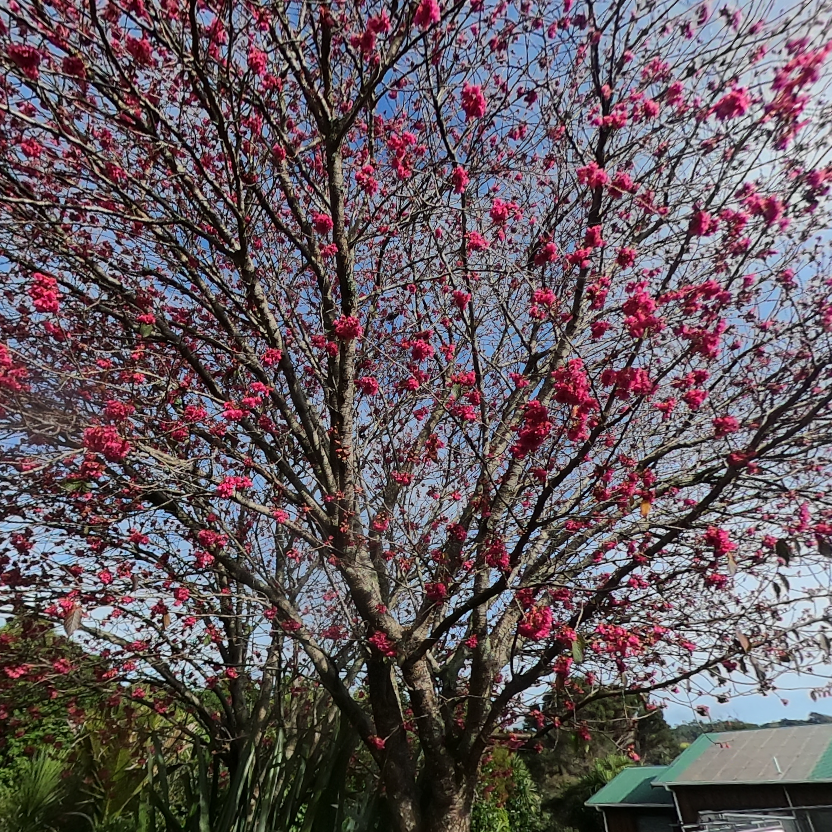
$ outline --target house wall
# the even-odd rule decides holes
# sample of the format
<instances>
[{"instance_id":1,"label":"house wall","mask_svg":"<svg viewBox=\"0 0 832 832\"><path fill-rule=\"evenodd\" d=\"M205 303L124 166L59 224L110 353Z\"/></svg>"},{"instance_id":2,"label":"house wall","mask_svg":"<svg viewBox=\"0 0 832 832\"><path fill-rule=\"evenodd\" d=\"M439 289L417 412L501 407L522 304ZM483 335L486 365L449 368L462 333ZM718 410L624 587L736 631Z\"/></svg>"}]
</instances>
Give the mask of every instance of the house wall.
<instances>
[{"instance_id":1,"label":"house wall","mask_svg":"<svg viewBox=\"0 0 832 832\"><path fill-rule=\"evenodd\" d=\"M683 824L697 823L699 811L714 810L773 809L794 806L809 806L832 805L832 784L815 784L789 785L785 788L779 784L760 784L756 785L726 785L678 786L673 789Z\"/></svg>"},{"instance_id":2,"label":"house wall","mask_svg":"<svg viewBox=\"0 0 832 832\"><path fill-rule=\"evenodd\" d=\"M636 822L636 813L633 809L619 808L610 808L603 810L606 821L606 828L607 832L638 832Z\"/></svg>"},{"instance_id":3,"label":"house wall","mask_svg":"<svg viewBox=\"0 0 832 832\"><path fill-rule=\"evenodd\" d=\"M670 806L666 809L651 809L640 807L615 807L604 809L607 832L671 832L677 822L676 813Z\"/></svg>"}]
</instances>

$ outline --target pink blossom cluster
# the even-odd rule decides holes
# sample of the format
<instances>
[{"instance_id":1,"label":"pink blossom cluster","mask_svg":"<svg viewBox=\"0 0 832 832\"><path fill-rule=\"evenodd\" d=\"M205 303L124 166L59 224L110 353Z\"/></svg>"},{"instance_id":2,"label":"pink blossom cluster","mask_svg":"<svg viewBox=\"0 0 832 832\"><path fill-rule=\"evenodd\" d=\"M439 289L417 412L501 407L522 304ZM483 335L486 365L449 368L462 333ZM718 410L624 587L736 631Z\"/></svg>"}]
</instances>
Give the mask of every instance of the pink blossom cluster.
<instances>
[{"instance_id":1,"label":"pink blossom cluster","mask_svg":"<svg viewBox=\"0 0 832 832\"><path fill-rule=\"evenodd\" d=\"M491 567L504 571L508 571L510 567L509 556L505 543L500 537L492 537L486 544L483 550L483 557L486 564Z\"/></svg>"},{"instance_id":2,"label":"pink blossom cluster","mask_svg":"<svg viewBox=\"0 0 832 832\"><path fill-rule=\"evenodd\" d=\"M311 216L313 227L318 234L323 235L327 235L333 228L333 219L327 214L317 212L313 212Z\"/></svg>"},{"instance_id":3,"label":"pink blossom cluster","mask_svg":"<svg viewBox=\"0 0 832 832\"><path fill-rule=\"evenodd\" d=\"M443 582L427 582L425 585L425 595L428 600L436 603L444 601L448 596L448 588Z\"/></svg>"},{"instance_id":4,"label":"pink blossom cluster","mask_svg":"<svg viewBox=\"0 0 832 832\"><path fill-rule=\"evenodd\" d=\"M59 310L59 303L60 295L57 282L53 277L37 272L32 275L32 282L28 290L28 293L34 307L38 312L56 314Z\"/></svg>"},{"instance_id":5,"label":"pink blossom cluster","mask_svg":"<svg viewBox=\"0 0 832 832\"><path fill-rule=\"evenodd\" d=\"M714 105L713 110L718 120L722 121L739 117L745 114L749 109L751 105L751 99L748 91L744 88L737 88L732 90L723 97Z\"/></svg>"},{"instance_id":6,"label":"pink blossom cluster","mask_svg":"<svg viewBox=\"0 0 832 832\"><path fill-rule=\"evenodd\" d=\"M489 241L479 232L473 231L466 235L467 247L468 253L482 251L488 249L490 245Z\"/></svg>"},{"instance_id":7,"label":"pink blossom cluster","mask_svg":"<svg viewBox=\"0 0 832 832\"><path fill-rule=\"evenodd\" d=\"M106 402L103 410L103 414L105 418L111 421L118 422L124 421L135 412L135 406L129 403L111 399Z\"/></svg>"},{"instance_id":8,"label":"pink blossom cluster","mask_svg":"<svg viewBox=\"0 0 832 832\"><path fill-rule=\"evenodd\" d=\"M130 451L130 446L127 440L120 436L115 426L108 425L106 426L91 426L84 431L83 440L84 447L91 452L101 454L107 460L111 462L122 462Z\"/></svg>"},{"instance_id":9,"label":"pink blossom cluster","mask_svg":"<svg viewBox=\"0 0 832 832\"><path fill-rule=\"evenodd\" d=\"M356 381L356 385L360 391L366 395L372 396L377 394L379 390L379 384L376 378L371 376L361 376Z\"/></svg>"},{"instance_id":10,"label":"pink blossom cluster","mask_svg":"<svg viewBox=\"0 0 832 832\"><path fill-rule=\"evenodd\" d=\"M810 99L808 94L799 94L803 88L816 82L821 76L822 66L832 51L832 41L818 49L810 50L806 38L787 42L787 49L792 58L776 72L772 87L776 97L765 108L766 117L776 122L776 147L781 150L787 148L798 132L807 123L799 121Z\"/></svg>"},{"instance_id":11,"label":"pink blossom cluster","mask_svg":"<svg viewBox=\"0 0 832 832\"><path fill-rule=\"evenodd\" d=\"M706 530L703 538L706 545L710 546L713 550L715 557L724 556L738 548L736 543L731 540L727 531L719 527L711 526Z\"/></svg>"},{"instance_id":12,"label":"pink blossom cluster","mask_svg":"<svg viewBox=\"0 0 832 832\"><path fill-rule=\"evenodd\" d=\"M396 653L396 649L395 645L383 631L376 631L369 637L368 642L380 653L384 656L391 657L395 657Z\"/></svg>"},{"instance_id":13,"label":"pink blossom cluster","mask_svg":"<svg viewBox=\"0 0 832 832\"><path fill-rule=\"evenodd\" d=\"M625 315L624 324L631 336L636 339L640 339L652 333L661 331L665 325L664 319L654 314L657 309L657 301L646 292L647 282L634 284L632 293L622 307L622 311Z\"/></svg>"},{"instance_id":14,"label":"pink blossom cluster","mask_svg":"<svg viewBox=\"0 0 832 832\"><path fill-rule=\"evenodd\" d=\"M224 477L222 481L217 485L216 491L217 495L221 497L228 498L232 497L235 491L240 491L252 487L253 483L249 477L245 476L233 476L229 475Z\"/></svg>"},{"instance_id":15,"label":"pink blossom cluster","mask_svg":"<svg viewBox=\"0 0 832 832\"><path fill-rule=\"evenodd\" d=\"M511 453L515 458L522 459L541 446L553 428L553 424L549 419L548 409L540 401L532 400L526 404L523 416L523 423L516 440L511 449Z\"/></svg>"},{"instance_id":16,"label":"pink blossom cluster","mask_svg":"<svg viewBox=\"0 0 832 832\"><path fill-rule=\"evenodd\" d=\"M0 344L0 388L13 392L20 392L26 389L24 381L28 376L28 372L25 367L20 366L16 364L10 351L4 344Z\"/></svg>"},{"instance_id":17,"label":"pink blossom cluster","mask_svg":"<svg viewBox=\"0 0 832 832\"><path fill-rule=\"evenodd\" d=\"M458 165L453 169L451 176L451 180L455 194L463 194L469 182L469 177L465 169Z\"/></svg>"},{"instance_id":18,"label":"pink blossom cluster","mask_svg":"<svg viewBox=\"0 0 832 832\"><path fill-rule=\"evenodd\" d=\"M553 620L553 613L550 606L543 606L537 605L530 608L525 614L518 627L518 633L522 636L534 641L541 641L549 637L551 633Z\"/></svg>"},{"instance_id":19,"label":"pink blossom cluster","mask_svg":"<svg viewBox=\"0 0 832 832\"><path fill-rule=\"evenodd\" d=\"M248 67L255 75L260 76L264 75L268 62L267 54L252 45L247 52L247 63Z\"/></svg>"},{"instance_id":20,"label":"pink blossom cluster","mask_svg":"<svg viewBox=\"0 0 832 832\"><path fill-rule=\"evenodd\" d=\"M481 86L468 83L463 84L461 96L461 105L466 117L466 121L484 117L486 110L486 100Z\"/></svg>"},{"instance_id":21,"label":"pink blossom cluster","mask_svg":"<svg viewBox=\"0 0 832 832\"><path fill-rule=\"evenodd\" d=\"M606 185L609 181L609 174L594 161L585 166L578 168L576 172L579 184L584 184L593 189Z\"/></svg>"},{"instance_id":22,"label":"pink blossom cluster","mask_svg":"<svg viewBox=\"0 0 832 832\"><path fill-rule=\"evenodd\" d=\"M534 265L539 266L545 266L546 264L556 262L558 249L555 243L551 241L545 241L534 255Z\"/></svg>"},{"instance_id":23,"label":"pink blossom cluster","mask_svg":"<svg viewBox=\"0 0 832 832\"><path fill-rule=\"evenodd\" d=\"M618 371L608 368L603 371L601 377L601 383L605 386L615 386L615 394L617 398L627 399L632 395L639 397L651 395L655 389L655 384L650 377L648 372L643 368L626 367Z\"/></svg>"},{"instance_id":24,"label":"pink blossom cluster","mask_svg":"<svg viewBox=\"0 0 832 832\"><path fill-rule=\"evenodd\" d=\"M152 45L145 35L141 39L128 35L125 39L125 49L139 66L150 66L154 64L153 57Z\"/></svg>"},{"instance_id":25,"label":"pink blossom cluster","mask_svg":"<svg viewBox=\"0 0 832 832\"><path fill-rule=\"evenodd\" d=\"M414 24L423 31L429 28L433 25L439 22L441 15L440 8L437 0L421 0L414 17Z\"/></svg>"},{"instance_id":26,"label":"pink blossom cluster","mask_svg":"<svg viewBox=\"0 0 832 832\"><path fill-rule=\"evenodd\" d=\"M14 64L20 68L25 76L32 80L37 80L39 76L39 69L43 56L35 47L29 45L14 43L9 46L7 50L7 54Z\"/></svg>"},{"instance_id":27,"label":"pink blossom cluster","mask_svg":"<svg viewBox=\"0 0 832 832\"><path fill-rule=\"evenodd\" d=\"M518 220L522 215L519 205L511 201L504 201L496 197L492 203L489 213L490 219L497 225L505 225L511 216Z\"/></svg>"},{"instance_id":28,"label":"pink blossom cluster","mask_svg":"<svg viewBox=\"0 0 832 832\"><path fill-rule=\"evenodd\" d=\"M551 374L554 381L553 397L557 402L572 406L572 423L567 433L567 437L572 441L583 441L588 437L587 428L590 415L598 406L598 402L592 394L589 379L584 369L583 362L579 359L571 359L565 367L560 368Z\"/></svg>"},{"instance_id":29,"label":"pink blossom cluster","mask_svg":"<svg viewBox=\"0 0 832 832\"><path fill-rule=\"evenodd\" d=\"M334 322L333 328L337 337L343 341L349 341L361 338L363 334L363 328L358 318L354 316L342 316Z\"/></svg>"}]
</instances>

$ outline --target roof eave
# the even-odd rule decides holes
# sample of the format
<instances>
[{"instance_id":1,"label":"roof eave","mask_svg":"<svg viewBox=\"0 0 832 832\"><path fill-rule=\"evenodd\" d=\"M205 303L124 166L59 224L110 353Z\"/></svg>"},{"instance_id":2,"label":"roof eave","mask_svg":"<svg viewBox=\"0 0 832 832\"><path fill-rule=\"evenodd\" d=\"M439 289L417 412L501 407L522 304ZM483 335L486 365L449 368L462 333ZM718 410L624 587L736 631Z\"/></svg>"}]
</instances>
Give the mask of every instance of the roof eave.
<instances>
[{"instance_id":1,"label":"roof eave","mask_svg":"<svg viewBox=\"0 0 832 832\"><path fill-rule=\"evenodd\" d=\"M676 781L663 783L659 784L668 790L679 786L724 786L747 785L827 785L832 783L832 778L826 778L824 779L815 779L809 780L805 779L787 780L763 780L759 779L746 781Z\"/></svg>"}]
</instances>

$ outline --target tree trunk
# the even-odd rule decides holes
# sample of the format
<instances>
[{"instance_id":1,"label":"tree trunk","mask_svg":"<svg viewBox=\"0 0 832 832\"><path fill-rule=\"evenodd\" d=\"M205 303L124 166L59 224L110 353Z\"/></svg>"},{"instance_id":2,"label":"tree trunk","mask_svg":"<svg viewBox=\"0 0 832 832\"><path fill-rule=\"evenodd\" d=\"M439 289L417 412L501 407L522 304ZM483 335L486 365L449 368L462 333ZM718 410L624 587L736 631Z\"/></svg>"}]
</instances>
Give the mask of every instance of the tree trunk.
<instances>
[{"instance_id":1,"label":"tree trunk","mask_svg":"<svg viewBox=\"0 0 832 832\"><path fill-rule=\"evenodd\" d=\"M458 802L454 802L446 811L441 813L437 812L427 819L425 826L425 832L469 832L471 820L471 805L461 798Z\"/></svg>"},{"instance_id":2,"label":"tree trunk","mask_svg":"<svg viewBox=\"0 0 832 832\"><path fill-rule=\"evenodd\" d=\"M395 832L470 832L471 811L476 780L459 790L445 782L431 786L425 779L431 780L423 774L421 781L421 800L417 803L412 800L409 794L391 789L388 781L386 790L388 806L393 819ZM426 785L429 791L423 791Z\"/></svg>"},{"instance_id":3,"label":"tree trunk","mask_svg":"<svg viewBox=\"0 0 832 832\"><path fill-rule=\"evenodd\" d=\"M477 776L467 779L461 786L453 786L447 782L435 784L431 790L431 796L423 805L424 818L423 827L419 832L469 832L471 821L471 812L477 781Z\"/></svg>"}]
</instances>

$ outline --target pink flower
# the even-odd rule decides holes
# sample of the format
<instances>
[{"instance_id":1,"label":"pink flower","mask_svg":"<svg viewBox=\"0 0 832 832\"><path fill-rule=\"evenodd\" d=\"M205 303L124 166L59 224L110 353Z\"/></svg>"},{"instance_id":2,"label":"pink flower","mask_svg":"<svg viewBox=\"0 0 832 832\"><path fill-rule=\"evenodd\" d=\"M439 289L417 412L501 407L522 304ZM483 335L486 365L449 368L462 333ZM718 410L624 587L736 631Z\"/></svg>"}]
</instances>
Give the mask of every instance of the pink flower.
<instances>
[{"instance_id":1,"label":"pink flower","mask_svg":"<svg viewBox=\"0 0 832 832\"><path fill-rule=\"evenodd\" d=\"M248 413L240 407L236 402L226 402L224 405L224 410L222 416L223 419L230 421L239 421L245 418Z\"/></svg>"},{"instance_id":2,"label":"pink flower","mask_svg":"<svg viewBox=\"0 0 832 832\"><path fill-rule=\"evenodd\" d=\"M366 56L370 56L375 52L377 37L376 33L368 28L363 33L350 36L350 42L353 47L358 49Z\"/></svg>"},{"instance_id":3,"label":"pink flower","mask_svg":"<svg viewBox=\"0 0 832 832\"><path fill-rule=\"evenodd\" d=\"M464 311L471 300L471 294L460 290L455 290L452 294L453 303L460 311Z\"/></svg>"},{"instance_id":4,"label":"pink flower","mask_svg":"<svg viewBox=\"0 0 832 832\"><path fill-rule=\"evenodd\" d=\"M125 40L125 47L127 52L133 57L137 64L145 66L149 66L153 64L152 47L146 37L138 39L128 35Z\"/></svg>"},{"instance_id":5,"label":"pink flower","mask_svg":"<svg viewBox=\"0 0 832 832\"><path fill-rule=\"evenodd\" d=\"M386 11L382 11L380 14L370 17L367 22L367 29L375 34L388 34L391 30L391 23L389 15Z\"/></svg>"},{"instance_id":6,"label":"pink flower","mask_svg":"<svg viewBox=\"0 0 832 832\"><path fill-rule=\"evenodd\" d=\"M451 180L454 187L454 193L463 194L469 182L469 177L466 171L460 166L454 168L452 173Z\"/></svg>"},{"instance_id":7,"label":"pink flower","mask_svg":"<svg viewBox=\"0 0 832 832\"><path fill-rule=\"evenodd\" d=\"M617 250L616 263L622 268L628 268L633 266L636 259L637 251L632 248L623 247Z\"/></svg>"},{"instance_id":8,"label":"pink flower","mask_svg":"<svg viewBox=\"0 0 832 832\"><path fill-rule=\"evenodd\" d=\"M388 516L379 513L373 520L370 527L375 531L380 532L384 532L389 528L390 520Z\"/></svg>"},{"instance_id":9,"label":"pink flower","mask_svg":"<svg viewBox=\"0 0 832 832\"><path fill-rule=\"evenodd\" d=\"M693 389L686 392L682 397L683 401L692 409L696 410L700 407L706 399L708 395L707 391L699 389Z\"/></svg>"},{"instance_id":10,"label":"pink flower","mask_svg":"<svg viewBox=\"0 0 832 832\"><path fill-rule=\"evenodd\" d=\"M725 555L737 549L737 544L731 541L727 531L718 527L710 526L707 530L704 536L704 542L713 548L715 556Z\"/></svg>"},{"instance_id":11,"label":"pink flower","mask_svg":"<svg viewBox=\"0 0 832 832\"><path fill-rule=\"evenodd\" d=\"M610 196L615 199L621 198L625 192L633 192L636 188L632 179L625 171L618 171L613 178L609 185L608 192Z\"/></svg>"},{"instance_id":12,"label":"pink flower","mask_svg":"<svg viewBox=\"0 0 832 832\"><path fill-rule=\"evenodd\" d=\"M223 547L228 544L228 537L213 530L207 529L198 531L197 538L200 544L206 548Z\"/></svg>"},{"instance_id":13,"label":"pink flower","mask_svg":"<svg viewBox=\"0 0 832 832\"><path fill-rule=\"evenodd\" d=\"M86 68L83 59L78 56L67 56L63 58L61 67L64 74L74 77L83 81L86 79Z\"/></svg>"},{"instance_id":14,"label":"pink flower","mask_svg":"<svg viewBox=\"0 0 832 832\"><path fill-rule=\"evenodd\" d=\"M380 185L377 179L373 175L376 171L371 164L365 164L355 175L356 182L361 187L363 191L373 197L378 190Z\"/></svg>"},{"instance_id":15,"label":"pink flower","mask_svg":"<svg viewBox=\"0 0 832 832\"><path fill-rule=\"evenodd\" d=\"M532 400L525 406L522 426L518 433L517 439L511 448L512 456L518 459L522 459L540 447L551 432L553 424L549 419L548 408L537 400Z\"/></svg>"},{"instance_id":16,"label":"pink flower","mask_svg":"<svg viewBox=\"0 0 832 832\"><path fill-rule=\"evenodd\" d=\"M248 68L257 76L262 76L265 72L267 65L267 55L262 51L251 45L247 57Z\"/></svg>"},{"instance_id":17,"label":"pink flower","mask_svg":"<svg viewBox=\"0 0 832 832\"><path fill-rule=\"evenodd\" d=\"M368 638L369 643L379 652L384 656L393 657L396 655L396 648L394 643L390 640L386 634L380 631L377 631Z\"/></svg>"},{"instance_id":18,"label":"pink flower","mask_svg":"<svg viewBox=\"0 0 832 832\"><path fill-rule=\"evenodd\" d=\"M710 236L717 230L718 221L708 213L699 209L692 215L689 225L689 233L694 236Z\"/></svg>"},{"instance_id":19,"label":"pink flower","mask_svg":"<svg viewBox=\"0 0 832 832\"><path fill-rule=\"evenodd\" d=\"M596 162L592 162L588 165L577 169L577 176L579 183L588 185L592 189L605 185L609 182L609 177L606 171L598 166Z\"/></svg>"},{"instance_id":20,"label":"pink flower","mask_svg":"<svg viewBox=\"0 0 832 832\"><path fill-rule=\"evenodd\" d=\"M423 31L427 30L431 26L439 22L441 17L440 8L437 0L422 0L417 9L414 19L414 24Z\"/></svg>"},{"instance_id":21,"label":"pink flower","mask_svg":"<svg viewBox=\"0 0 832 832\"><path fill-rule=\"evenodd\" d=\"M363 334L363 328L356 316L343 316L334 322L333 328L337 337L343 341L350 341L356 339L361 338Z\"/></svg>"},{"instance_id":22,"label":"pink flower","mask_svg":"<svg viewBox=\"0 0 832 832\"><path fill-rule=\"evenodd\" d=\"M484 94L480 85L476 85L465 83L462 90L461 99L462 108L465 113L467 121L477 118L481 118L485 115L486 109L486 100Z\"/></svg>"},{"instance_id":23,"label":"pink flower","mask_svg":"<svg viewBox=\"0 0 832 832\"><path fill-rule=\"evenodd\" d=\"M62 674L66 674L72 671L73 667L69 661L65 658L60 658L53 661L52 666L55 672Z\"/></svg>"},{"instance_id":24,"label":"pink flower","mask_svg":"<svg viewBox=\"0 0 832 832\"><path fill-rule=\"evenodd\" d=\"M646 283L636 284L634 294L623 304L622 309L625 316L624 323L631 337L639 339L652 332L662 330L665 324L663 319L653 314L657 308L656 300L645 292Z\"/></svg>"},{"instance_id":25,"label":"pink flower","mask_svg":"<svg viewBox=\"0 0 832 832\"><path fill-rule=\"evenodd\" d=\"M39 74L38 69L42 59L41 53L35 48L29 45L17 44L13 44L8 47L7 53L12 62L22 70L24 75L32 80L37 80Z\"/></svg>"},{"instance_id":26,"label":"pink flower","mask_svg":"<svg viewBox=\"0 0 832 832\"><path fill-rule=\"evenodd\" d=\"M262 361L265 366L270 367L277 365L281 361L282 353L280 349L273 348L269 348L264 353Z\"/></svg>"},{"instance_id":27,"label":"pink flower","mask_svg":"<svg viewBox=\"0 0 832 832\"><path fill-rule=\"evenodd\" d=\"M509 555L503 539L498 538L492 538L486 545L483 551L483 556L486 564L494 568L507 572L510 567Z\"/></svg>"},{"instance_id":28,"label":"pink flower","mask_svg":"<svg viewBox=\"0 0 832 832\"><path fill-rule=\"evenodd\" d=\"M548 241L535 253L534 260L534 265L539 266L543 266L549 263L555 262L557 258L557 248L554 242Z\"/></svg>"},{"instance_id":29,"label":"pink flower","mask_svg":"<svg viewBox=\"0 0 832 832\"><path fill-rule=\"evenodd\" d=\"M751 103L750 97L746 89L742 88L738 88L727 94L714 105L713 110L719 120L725 120L744 115L750 107Z\"/></svg>"},{"instance_id":30,"label":"pink flower","mask_svg":"<svg viewBox=\"0 0 832 832\"><path fill-rule=\"evenodd\" d=\"M506 202L496 197L493 201L489 214L493 222L497 225L504 225L512 215L517 216L520 210L518 205L513 202Z\"/></svg>"},{"instance_id":31,"label":"pink flower","mask_svg":"<svg viewBox=\"0 0 832 832\"><path fill-rule=\"evenodd\" d=\"M125 420L135 412L135 407L129 403L120 402L116 400L108 400L105 405L103 412L104 417L116 422Z\"/></svg>"},{"instance_id":32,"label":"pink flower","mask_svg":"<svg viewBox=\"0 0 832 832\"><path fill-rule=\"evenodd\" d=\"M448 595L448 590L444 583L438 582L429 582L425 584L425 596L431 601L436 602L440 602L446 599Z\"/></svg>"},{"instance_id":33,"label":"pink flower","mask_svg":"<svg viewBox=\"0 0 832 832\"><path fill-rule=\"evenodd\" d=\"M612 328L612 323L602 320L591 323L590 330L591 336L593 340L599 340L608 330Z\"/></svg>"},{"instance_id":34,"label":"pink flower","mask_svg":"<svg viewBox=\"0 0 832 832\"><path fill-rule=\"evenodd\" d=\"M659 105L654 99L646 99L642 105L642 113L645 118L651 119L658 116L660 109Z\"/></svg>"},{"instance_id":35,"label":"pink flower","mask_svg":"<svg viewBox=\"0 0 832 832\"><path fill-rule=\"evenodd\" d=\"M219 496L227 498L232 497L235 491L252 487L253 483L249 477L245 476L225 476L221 483L216 487L216 492Z\"/></svg>"},{"instance_id":36,"label":"pink flower","mask_svg":"<svg viewBox=\"0 0 832 832\"><path fill-rule=\"evenodd\" d=\"M604 245L604 241L602 237L602 229L601 225L597 225L587 228L585 234L584 245L590 248L600 247Z\"/></svg>"},{"instance_id":37,"label":"pink flower","mask_svg":"<svg viewBox=\"0 0 832 832\"><path fill-rule=\"evenodd\" d=\"M386 742L385 740L375 735L369 736L367 741L370 746L375 749L379 751L383 750L385 748Z\"/></svg>"},{"instance_id":38,"label":"pink flower","mask_svg":"<svg viewBox=\"0 0 832 832\"><path fill-rule=\"evenodd\" d=\"M433 346L425 340L417 339L411 344L411 355L414 361L420 362L434 355L435 351Z\"/></svg>"},{"instance_id":39,"label":"pink flower","mask_svg":"<svg viewBox=\"0 0 832 832\"><path fill-rule=\"evenodd\" d=\"M487 239L480 233L476 231L472 231L466 235L467 243L467 248L469 252L475 252L488 249L490 245Z\"/></svg>"},{"instance_id":40,"label":"pink flower","mask_svg":"<svg viewBox=\"0 0 832 832\"><path fill-rule=\"evenodd\" d=\"M120 462L125 459L130 449L129 443L119 435L117 429L113 426L96 426L85 429L83 440L84 447L94 453L99 453L111 462Z\"/></svg>"},{"instance_id":41,"label":"pink flower","mask_svg":"<svg viewBox=\"0 0 832 832\"><path fill-rule=\"evenodd\" d=\"M533 303L547 307L551 307L557 304L557 297L553 290L549 288L542 289L536 289L533 293Z\"/></svg>"},{"instance_id":42,"label":"pink flower","mask_svg":"<svg viewBox=\"0 0 832 832\"><path fill-rule=\"evenodd\" d=\"M376 378L369 376L361 376L356 381L356 386L366 395L376 395L379 390L379 384Z\"/></svg>"},{"instance_id":43,"label":"pink flower","mask_svg":"<svg viewBox=\"0 0 832 832\"><path fill-rule=\"evenodd\" d=\"M720 438L736 432L740 429L739 421L734 417L730 415L726 416L714 418L712 422L715 430L715 437Z\"/></svg>"},{"instance_id":44,"label":"pink flower","mask_svg":"<svg viewBox=\"0 0 832 832\"><path fill-rule=\"evenodd\" d=\"M554 387L554 397L557 402L578 407L592 407L597 406L596 400L592 397L589 380L584 369L583 362L579 359L571 359L566 366L554 371L551 375L555 382Z\"/></svg>"},{"instance_id":45,"label":"pink flower","mask_svg":"<svg viewBox=\"0 0 832 832\"><path fill-rule=\"evenodd\" d=\"M32 283L29 288L28 293L34 307L38 312L56 314L59 310L59 303L60 295L57 282L54 278L38 272L32 274Z\"/></svg>"},{"instance_id":46,"label":"pink flower","mask_svg":"<svg viewBox=\"0 0 832 832\"><path fill-rule=\"evenodd\" d=\"M312 214L312 220L313 226L316 232L322 235L328 234L333 229L333 222L330 216L326 214L316 212Z\"/></svg>"},{"instance_id":47,"label":"pink flower","mask_svg":"<svg viewBox=\"0 0 832 832\"><path fill-rule=\"evenodd\" d=\"M628 399L630 395L641 396L649 396L653 393L655 386L647 371L642 368L625 368L619 371L608 369L602 373L601 381L604 386L616 386L615 394L617 398Z\"/></svg>"},{"instance_id":48,"label":"pink flower","mask_svg":"<svg viewBox=\"0 0 832 832\"><path fill-rule=\"evenodd\" d=\"M553 617L551 607L548 606L542 607L535 606L528 610L525 614L518 628L519 634L534 641L540 641L548 637L551 633Z\"/></svg>"}]
</instances>

